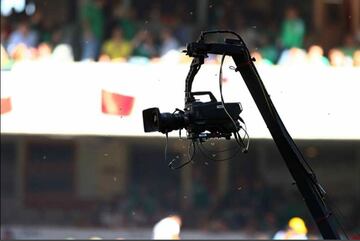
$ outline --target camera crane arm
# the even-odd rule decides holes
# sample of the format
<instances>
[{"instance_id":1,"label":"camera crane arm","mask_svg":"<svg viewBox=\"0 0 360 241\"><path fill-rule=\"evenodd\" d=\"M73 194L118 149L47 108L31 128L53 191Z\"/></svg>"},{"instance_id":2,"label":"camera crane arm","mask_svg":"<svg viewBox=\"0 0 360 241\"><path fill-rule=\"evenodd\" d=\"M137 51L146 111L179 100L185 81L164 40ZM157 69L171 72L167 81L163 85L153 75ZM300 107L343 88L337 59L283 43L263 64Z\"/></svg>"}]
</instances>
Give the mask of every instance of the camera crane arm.
<instances>
[{"instance_id":1,"label":"camera crane arm","mask_svg":"<svg viewBox=\"0 0 360 241\"><path fill-rule=\"evenodd\" d=\"M316 177L309 165L305 166L306 162L300 151L285 127L270 98L253 62L254 60L251 56L244 42L243 42L239 36L239 40L230 39L226 39L225 43L204 43L203 38L196 42L188 44L186 52L189 56L194 58L186 82L186 95L185 104L187 103L193 80L207 54L214 54L227 55L232 57L236 65L236 71L239 71L261 114L272 136L274 141L288 168L315 222L324 239L341 239L337 229L335 217L325 202L325 192L316 179Z\"/></svg>"}]
</instances>

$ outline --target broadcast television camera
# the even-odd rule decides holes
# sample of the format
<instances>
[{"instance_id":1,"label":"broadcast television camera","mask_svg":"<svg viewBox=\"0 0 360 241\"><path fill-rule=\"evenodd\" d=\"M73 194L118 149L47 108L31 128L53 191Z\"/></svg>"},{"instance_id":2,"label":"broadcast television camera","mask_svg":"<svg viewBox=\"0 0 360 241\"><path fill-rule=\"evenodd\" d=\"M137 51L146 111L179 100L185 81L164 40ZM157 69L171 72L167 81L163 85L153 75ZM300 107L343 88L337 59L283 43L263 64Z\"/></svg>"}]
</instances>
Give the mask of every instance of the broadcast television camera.
<instances>
[{"instance_id":1,"label":"broadcast television camera","mask_svg":"<svg viewBox=\"0 0 360 241\"><path fill-rule=\"evenodd\" d=\"M240 103L223 103L216 100L215 96L210 92L190 92L191 100L184 109L184 111L176 109L174 113L160 113L159 108L151 108L143 111L143 119L145 132L151 132L158 131L165 134L171 131L186 128L188 135L188 139L198 139L202 140L210 138L223 138L230 139L232 133L240 131L240 114L242 110ZM194 98L198 95L209 95L210 98L210 102L202 102Z\"/></svg>"},{"instance_id":2,"label":"broadcast television camera","mask_svg":"<svg viewBox=\"0 0 360 241\"><path fill-rule=\"evenodd\" d=\"M195 141L199 140L204 141L210 138L221 138L230 139L233 133L237 142L240 138L239 132L243 127L239 124L244 122L239 115L242 111L241 103L224 103L222 93L221 71L219 77L221 101L217 101L214 95L210 91L192 92L191 90L193 81L195 76L204 62L204 59L208 57L207 54L214 50L220 54L229 50L233 51L232 45L236 50L244 44L241 41L233 39L225 39L226 45L223 44L217 45L205 43L205 35L212 32L201 33L200 39L197 42L189 43L185 51L188 56L193 57L189 72L185 81L185 106L184 110L177 109L172 113L161 113L158 108L151 108L143 111L144 132L152 132L157 131L166 134L174 130L182 129L186 129L187 133L187 138ZM194 97L200 95L207 95L211 98L209 102L202 102ZM226 57L224 53L222 58Z\"/></svg>"}]
</instances>

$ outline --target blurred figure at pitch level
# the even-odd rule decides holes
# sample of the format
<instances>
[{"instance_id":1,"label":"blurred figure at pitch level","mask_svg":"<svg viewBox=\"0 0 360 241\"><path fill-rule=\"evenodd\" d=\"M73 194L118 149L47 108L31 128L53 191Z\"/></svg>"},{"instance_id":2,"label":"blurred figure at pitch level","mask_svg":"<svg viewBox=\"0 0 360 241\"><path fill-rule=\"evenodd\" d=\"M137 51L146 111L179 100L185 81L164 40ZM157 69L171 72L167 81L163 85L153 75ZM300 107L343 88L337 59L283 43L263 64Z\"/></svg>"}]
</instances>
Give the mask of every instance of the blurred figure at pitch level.
<instances>
[{"instance_id":1,"label":"blurred figure at pitch level","mask_svg":"<svg viewBox=\"0 0 360 241\"><path fill-rule=\"evenodd\" d=\"M157 223L155 225L153 229L153 239L169 239L176 240L180 239L180 230L182 221L180 216L176 215L171 215L161 220Z\"/></svg>"},{"instance_id":2,"label":"blurred figure at pitch level","mask_svg":"<svg viewBox=\"0 0 360 241\"><path fill-rule=\"evenodd\" d=\"M286 230L281 230L276 233L273 238L277 240L282 239L284 240L289 239L305 240L308 239L307 234L308 231L304 221L299 217L294 217L289 220Z\"/></svg>"}]
</instances>

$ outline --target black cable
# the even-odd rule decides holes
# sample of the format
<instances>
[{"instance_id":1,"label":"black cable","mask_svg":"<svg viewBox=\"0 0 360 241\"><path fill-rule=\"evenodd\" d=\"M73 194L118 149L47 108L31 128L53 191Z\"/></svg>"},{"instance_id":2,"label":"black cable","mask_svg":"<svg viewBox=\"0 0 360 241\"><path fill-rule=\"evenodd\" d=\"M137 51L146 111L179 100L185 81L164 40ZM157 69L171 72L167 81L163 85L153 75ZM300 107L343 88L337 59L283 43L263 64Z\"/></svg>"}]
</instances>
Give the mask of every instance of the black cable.
<instances>
[{"instance_id":1,"label":"black cable","mask_svg":"<svg viewBox=\"0 0 360 241\"><path fill-rule=\"evenodd\" d=\"M240 134L238 132L234 132L235 139L239 146L242 146L244 148L243 151L244 153L248 151L249 144L249 140L247 143L247 144L244 143L243 138L241 138ZM248 140L250 139L246 139Z\"/></svg>"},{"instance_id":2,"label":"black cable","mask_svg":"<svg viewBox=\"0 0 360 241\"><path fill-rule=\"evenodd\" d=\"M236 123L230 114L227 110L224 102L222 91L222 68L224 60L226 55L224 55L226 54L222 55L221 63L219 73L219 87L221 99L221 102L223 106L224 110L232 122L236 130L238 127Z\"/></svg>"},{"instance_id":3,"label":"black cable","mask_svg":"<svg viewBox=\"0 0 360 241\"><path fill-rule=\"evenodd\" d=\"M221 101L222 104L225 112L228 116L232 122L236 130L238 127L236 123L228 111L225 104L223 96L222 87L222 69L225 57L227 56L224 54L222 56L219 73L219 86ZM238 131L236 132L234 132L235 139L238 144L244 148L243 152L247 152L249 147L249 135L245 129L243 129L245 133L245 136L247 136L247 144L245 144L240 135L238 132L241 128L241 126L240 126ZM239 140L240 138L241 142L240 144ZM244 124L245 126L245 123Z\"/></svg>"},{"instance_id":4,"label":"black cable","mask_svg":"<svg viewBox=\"0 0 360 241\"><path fill-rule=\"evenodd\" d=\"M187 161L184 163L177 166L174 166L174 161L175 163L176 159L174 159L168 163L168 167L172 169L172 170L176 170L181 168L187 165L192 162L196 152L195 145L195 144L196 143L193 142L189 143L188 150L188 161ZM193 153L191 155L190 152L190 145L192 145L193 149Z\"/></svg>"},{"instance_id":5,"label":"black cable","mask_svg":"<svg viewBox=\"0 0 360 241\"><path fill-rule=\"evenodd\" d=\"M166 132L165 135L166 136L165 149L164 153L165 155L165 161L167 161L167 157L168 145L168 132Z\"/></svg>"}]
</instances>

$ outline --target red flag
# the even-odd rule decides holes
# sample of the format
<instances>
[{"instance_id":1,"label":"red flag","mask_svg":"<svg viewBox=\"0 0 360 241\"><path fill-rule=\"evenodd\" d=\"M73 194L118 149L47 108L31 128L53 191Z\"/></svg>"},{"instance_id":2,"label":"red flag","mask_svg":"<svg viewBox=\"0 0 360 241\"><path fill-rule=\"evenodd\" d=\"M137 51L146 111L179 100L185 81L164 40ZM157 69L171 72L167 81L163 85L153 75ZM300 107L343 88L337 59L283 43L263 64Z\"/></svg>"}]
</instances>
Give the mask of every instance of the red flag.
<instances>
[{"instance_id":1,"label":"red flag","mask_svg":"<svg viewBox=\"0 0 360 241\"><path fill-rule=\"evenodd\" d=\"M1 98L1 104L0 108L1 110L1 114L4 114L10 112L12 110L11 97L6 97L8 98Z\"/></svg>"},{"instance_id":2,"label":"red flag","mask_svg":"<svg viewBox=\"0 0 360 241\"><path fill-rule=\"evenodd\" d=\"M130 115L133 107L134 101L134 97L130 96L123 95L106 91L107 90L102 90L102 112L106 114L118 115L122 116L126 116Z\"/></svg>"}]
</instances>

